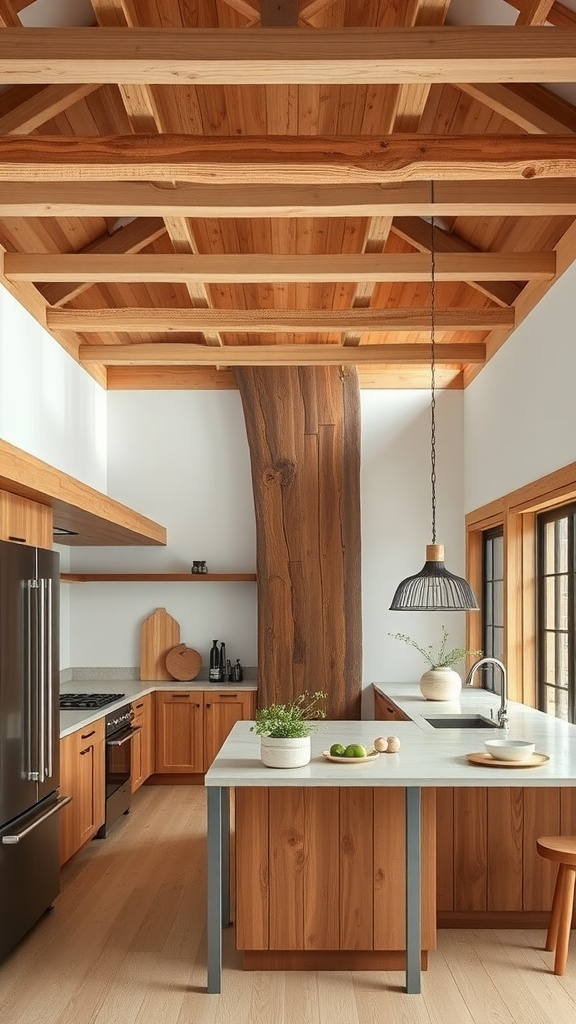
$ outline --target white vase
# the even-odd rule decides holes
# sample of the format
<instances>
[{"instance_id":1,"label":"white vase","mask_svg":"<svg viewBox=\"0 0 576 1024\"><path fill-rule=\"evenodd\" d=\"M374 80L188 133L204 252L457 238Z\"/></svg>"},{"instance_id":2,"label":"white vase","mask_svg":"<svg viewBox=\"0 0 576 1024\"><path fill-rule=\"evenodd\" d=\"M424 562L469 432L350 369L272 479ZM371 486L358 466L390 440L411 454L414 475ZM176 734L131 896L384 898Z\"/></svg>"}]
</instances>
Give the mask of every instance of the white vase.
<instances>
[{"instance_id":1,"label":"white vase","mask_svg":"<svg viewBox=\"0 0 576 1024\"><path fill-rule=\"evenodd\" d=\"M304 737L294 738L285 738L261 737L261 759L265 765L275 768L299 768L309 763L311 756L310 735Z\"/></svg>"},{"instance_id":2,"label":"white vase","mask_svg":"<svg viewBox=\"0 0 576 1024\"><path fill-rule=\"evenodd\" d=\"M449 701L458 699L462 688L462 682L460 676L455 670L448 668L437 668L430 669L423 674L420 680L420 689L424 697L428 700Z\"/></svg>"}]
</instances>

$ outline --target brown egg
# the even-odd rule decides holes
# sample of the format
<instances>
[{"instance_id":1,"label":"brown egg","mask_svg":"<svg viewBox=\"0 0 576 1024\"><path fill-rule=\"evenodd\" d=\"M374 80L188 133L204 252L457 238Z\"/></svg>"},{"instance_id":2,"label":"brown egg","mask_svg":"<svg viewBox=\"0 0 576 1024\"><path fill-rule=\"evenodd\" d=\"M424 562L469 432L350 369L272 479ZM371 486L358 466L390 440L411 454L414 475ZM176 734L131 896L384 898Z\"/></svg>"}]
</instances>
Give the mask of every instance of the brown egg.
<instances>
[{"instance_id":1,"label":"brown egg","mask_svg":"<svg viewBox=\"0 0 576 1024\"><path fill-rule=\"evenodd\" d=\"M387 739L387 752L392 753L398 752L401 746L401 743L399 738L395 736L389 736Z\"/></svg>"},{"instance_id":2,"label":"brown egg","mask_svg":"<svg viewBox=\"0 0 576 1024\"><path fill-rule=\"evenodd\" d=\"M379 737L374 740L374 749L379 752L383 752L387 751L388 747L388 740L383 737Z\"/></svg>"}]
</instances>

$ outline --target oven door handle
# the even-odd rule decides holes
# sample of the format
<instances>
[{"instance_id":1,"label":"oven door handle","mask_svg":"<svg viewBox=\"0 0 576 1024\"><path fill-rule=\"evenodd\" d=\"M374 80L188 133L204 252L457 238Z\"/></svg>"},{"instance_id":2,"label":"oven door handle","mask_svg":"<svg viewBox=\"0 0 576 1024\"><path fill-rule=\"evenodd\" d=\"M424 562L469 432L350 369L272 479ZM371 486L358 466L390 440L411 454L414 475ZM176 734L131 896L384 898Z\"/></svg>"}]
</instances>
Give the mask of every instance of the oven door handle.
<instances>
[{"instance_id":1,"label":"oven door handle","mask_svg":"<svg viewBox=\"0 0 576 1024\"><path fill-rule=\"evenodd\" d=\"M141 727L132 727L129 731L123 738L119 739L110 739L106 741L107 746L119 747L130 741L135 734L141 732Z\"/></svg>"}]
</instances>

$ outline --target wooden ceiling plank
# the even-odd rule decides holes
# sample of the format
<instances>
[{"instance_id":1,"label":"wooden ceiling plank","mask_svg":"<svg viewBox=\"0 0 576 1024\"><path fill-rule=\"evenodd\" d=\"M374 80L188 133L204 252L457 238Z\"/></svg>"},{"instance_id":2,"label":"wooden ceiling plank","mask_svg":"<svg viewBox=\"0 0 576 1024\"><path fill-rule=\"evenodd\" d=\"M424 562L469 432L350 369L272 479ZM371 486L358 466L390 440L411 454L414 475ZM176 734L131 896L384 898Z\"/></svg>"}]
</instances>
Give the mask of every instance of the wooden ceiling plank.
<instances>
[{"instance_id":1,"label":"wooden ceiling plank","mask_svg":"<svg viewBox=\"0 0 576 1024\"><path fill-rule=\"evenodd\" d=\"M164 221L160 218L139 218L131 223L120 227L111 234L107 233L81 250L79 254L97 253L110 255L137 253L152 243L166 232ZM55 307L63 305L92 286L92 282L79 282L65 283L57 282L40 287L39 291L50 306Z\"/></svg>"},{"instance_id":2,"label":"wooden ceiling plank","mask_svg":"<svg viewBox=\"0 0 576 1024\"><path fill-rule=\"evenodd\" d=\"M576 140L573 135L434 136L415 133L376 137L205 137L178 135L87 137L4 136L0 138L0 181L36 181L82 180L183 182L240 186L245 183L319 185L323 184L388 183L435 179L441 181L572 177L576 172Z\"/></svg>"},{"instance_id":3,"label":"wooden ceiling plank","mask_svg":"<svg viewBox=\"0 0 576 1024\"><path fill-rule=\"evenodd\" d=\"M177 343L159 345L149 344L121 346L99 346L81 345L80 350L81 361L86 365L95 360L99 361L105 358L107 365L165 366L214 364L218 360L228 366L251 365L354 365L386 363L411 363L424 364L430 361L430 347L428 343L409 345L370 345L351 348L340 345L318 345L226 346L224 350L216 350L210 347ZM485 347L482 343L465 345L436 343L435 356L438 363L482 363L485 358Z\"/></svg>"},{"instance_id":4,"label":"wooden ceiling plank","mask_svg":"<svg viewBox=\"0 0 576 1024\"><path fill-rule=\"evenodd\" d=\"M90 82L125 84L284 84L297 83L376 84L478 81L482 82L515 81L557 82L575 79L576 56L572 32L550 33L546 27L468 26L420 28L351 28L305 32L293 28L246 30L105 28L95 32L90 28L6 28L0 35L0 83L47 84Z\"/></svg>"},{"instance_id":5,"label":"wooden ceiling plank","mask_svg":"<svg viewBox=\"0 0 576 1024\"><path fill-rule=\"evenodd\" d=\"M415 217L400 217L393 219L392 232L422 252L431 252L431 231L430 224L421 218ZM470 286L501 306L507 306L512 304L518 296L520 289L515 283L498 281L483 282L468 280ZM436 254L445 253L473 253L479 250L454 233L448 233L436 224L434 232L434 245Z\"/></svg>"},{"instance_id":6,"label":"wooden ceiling plank","mask_svg":"<svg viewBox=\"0 0 576 1024\"><path fill-rule=\"evenodd\" d=\"M549 14L556 0L528 0L519 14L516 20L516 26L527 25L544 25L548 19Z\"/></svg>"},{"instance_id":7,"label":"wooden ceiling plank","mask_svg":"<svg viewBox=\"0 0 576 1024\"><path fill-rule=\"evenodd\" d=\"M515 85L511 86L496 84L459 84L458 89L480 102L527 132L547 134L576 132L576 108L550 91L539 85Z\"/></svg>"},{"instance_id":8,"label":"wooden ceiling plank","mask_svg":"<svg viewBox=\"0 0 576 1024\"><path fill-rule=\"evenodd\" d=\"M260 0L260 24L264 27L278 27L297 26L299 19L299 0Z\"/></svg>"},{"instance_id":9,"label":"wooden ceiling plank","mask_svg":"<svg viewBox=\"0 0 576 1024\"><path fill-rule=\"evenodd\" d=\"M576 179L549 179L436 182L434 203L431 203L429 183L409 182L388 185L368 184L309 186L301 185L252 185L243 183L235 187L212 185L168 185L161 187L148 182L118 182L112 190L107 182L5 182L0 190L0 217L84 217L162 215L195 218L237 219L242 218L307 218L417 216L454 216L533 217L539 216L558 217L576 215Z\"/></svg>"},{"instance_id":10,"label":"wooden ceiling plank","mask_svg":"<svg viewBox=\"0 0 576 1024\"><path fill-rule=\"evenodd\" d=\"M44 88L22 102L17 104L8 112L0 116L0 135L17 134L25 134L33 131L57 115L63 112L101 87L91 84L72 86L66 85L52 85ZM4 101L10 99L10 90L3 97Z\"/></svg>"},{"instance_id":11,"label":"wooden ceiling plank","mask_svg":"<svg viewBox=\"0 0 576 1024\"><path fill-rule=\"evenodd\" d=\"M46 324L48 331L52 329L88 333L122 333L135 332L149 333L173 331L190 332L214 329L231 332L262 333L310 333L354 330L380 332L429 330L431 325L431 308L390 308L380 309L372 307L366 309L317 310L313 309L210 309L154 308L146 309L138 308L75 310L48 309L46 313ZM495 328L507 328L514 325L514 310L497 308L459 308L435 309L435 322L439 330L453 330L489 331Z\"/></svg>"},{"instance_id":12,"label":"wooden ceiling plank","mask_svg":"<svg viewBox=\"0 0 576 1024\"><path fill-rule=\"evenodd\" d=\"M46 254L6 253L3 273L12 281L70 281L126 283L141 282L174 283L199 282L205 283L292 282L421 282L430 280L431 262L426 253L367 253L356 255L328 254L310 255L234 254L200 255L178 254L137 254L92 252L69 254L50 253ZM437 252L435 275L437 281L500 280L550 280L555 276L555 253L467 252Z\"/></svg>"}]
</instances>

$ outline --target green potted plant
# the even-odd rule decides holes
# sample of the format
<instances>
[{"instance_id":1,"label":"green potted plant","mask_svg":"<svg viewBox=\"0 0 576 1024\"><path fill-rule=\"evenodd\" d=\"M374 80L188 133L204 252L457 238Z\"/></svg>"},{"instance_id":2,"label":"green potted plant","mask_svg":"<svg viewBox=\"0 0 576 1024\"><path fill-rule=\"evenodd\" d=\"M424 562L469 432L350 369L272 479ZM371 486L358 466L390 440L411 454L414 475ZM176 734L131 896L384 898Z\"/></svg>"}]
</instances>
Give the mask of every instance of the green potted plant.
<instances>
[{"instance_id":1,"label":"green potted plant","mask_svg":"<svg viewBox=\"0 0 576 1024\"><path fill-rule=\"evenodd\" d=\"M442 636L439 647L435 650L434 645L423 647L410 637L400 633L388 635L403 642L416 649L428 663L430 667L422 675L420 681L420 690L425 698L431 700L454 700L458 698L462 685L460 675L455 671L454 666L463 661L469 656L478 657L482 655L483 651L472 651L462 647L448 648L448 633L445 626L442 626Z\"/></svg>"},{"instance_id":2,"label":"green potted plant","mask_svg":"<svg viewBox=\"0 0 576 1024\"><path fill-rule=\"evenodd\" d=\"M291 768L302 767L310 762L310 732L316 727L314 720L327 717L323 704L328 694L321 690L313 693L305 691L292 702L281 704L276 703L256 710L253 731L261 737L261 759L268 767Z\"/></svg>"}]
</instances>

